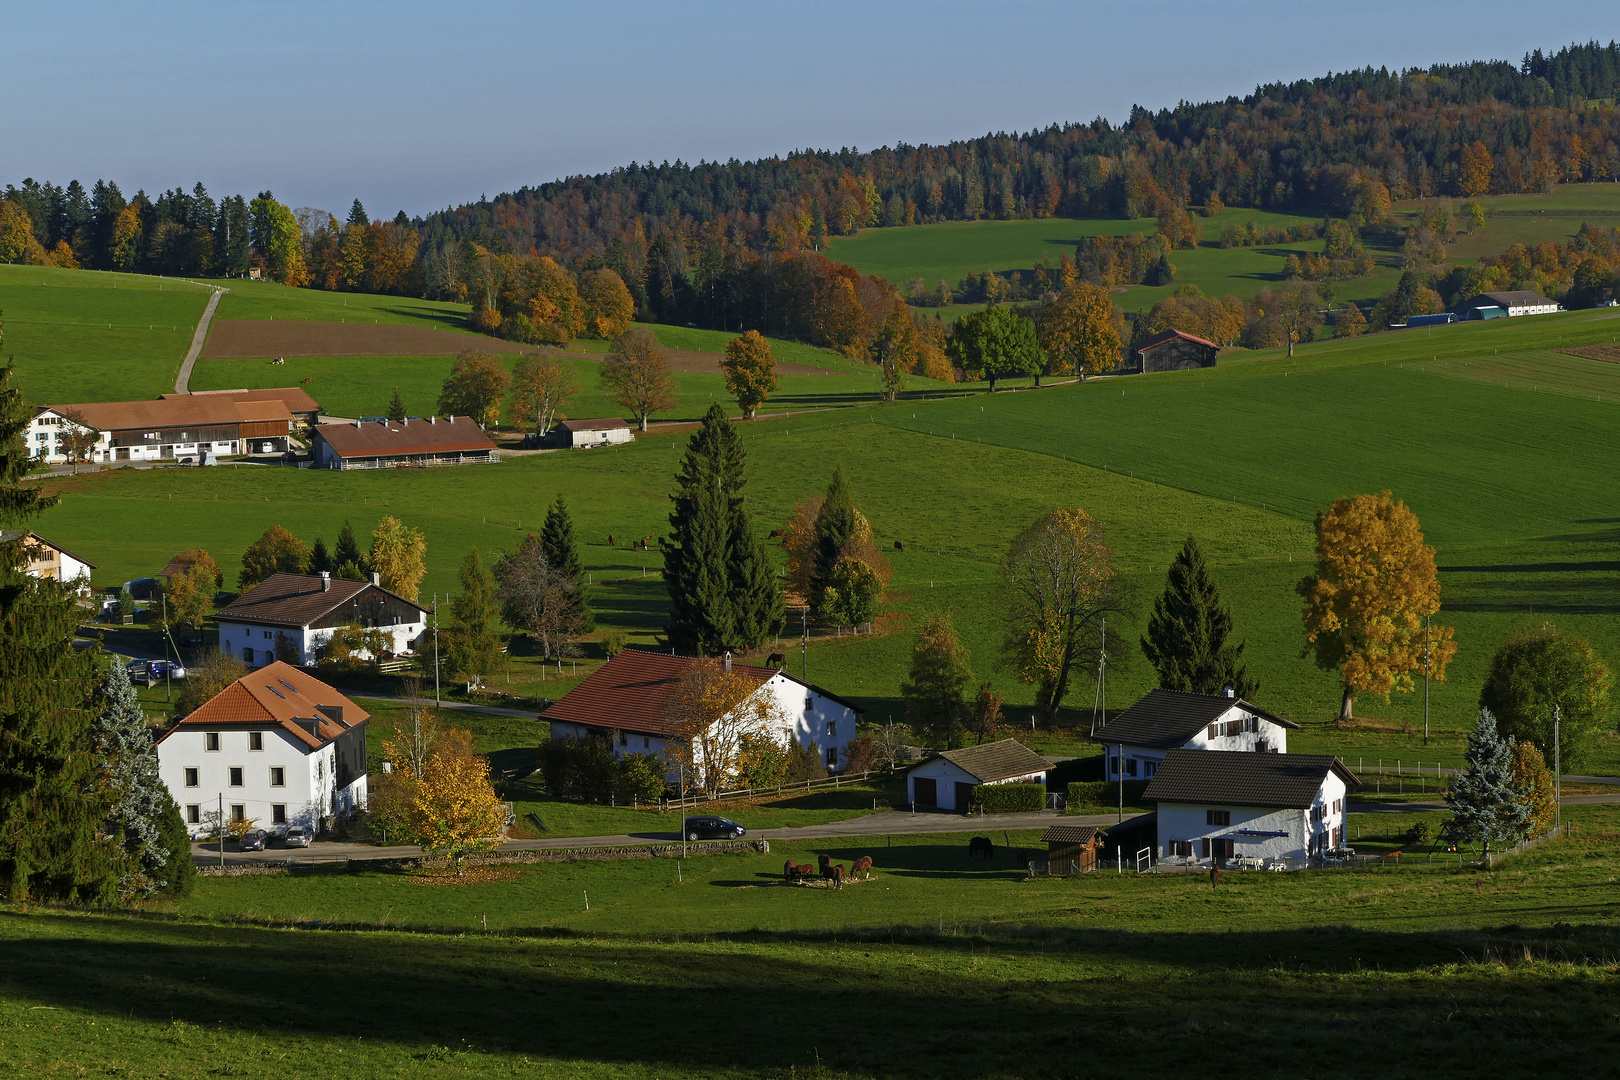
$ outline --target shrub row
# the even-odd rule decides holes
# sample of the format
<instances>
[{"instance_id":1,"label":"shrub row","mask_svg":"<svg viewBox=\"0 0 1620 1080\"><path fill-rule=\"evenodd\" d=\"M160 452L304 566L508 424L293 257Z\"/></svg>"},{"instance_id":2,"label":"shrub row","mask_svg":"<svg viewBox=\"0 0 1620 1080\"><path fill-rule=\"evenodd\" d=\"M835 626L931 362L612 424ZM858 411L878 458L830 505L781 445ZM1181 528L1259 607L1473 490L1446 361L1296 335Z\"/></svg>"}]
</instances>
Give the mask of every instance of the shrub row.
<instances>
[{"instance_id":1,"label":"shrub row","mask_svg":"<svg viewBox=\"0 0 1620 1080\"><path fill-rule=\"evenodd\" d=\"M1041 811L1045 808L1047 791L1043 784L1014 783L1010 784L980 785L974 789L973 803L984 813L993 814Z\"/></svg>"},{"instance_id":2,"label":"shrub row","mask_svg":"<svg viewBox=\"0 0 1620 1080\"><path fill-rule=\"evenodd\" d=\"M569 737L544 741L539 748L538 765L547 793L555 798L585 802L627 804L634 802L655 802L663 794L665 786L665 764L654 754L630 754L618 758L607 738L597 736L581 739Z\"/></svg>"},{"instance_id":3,"label":"shrub row","mask_svg":"<svg viewBox=\"0 0 1620 1080\"><path fill-rule=\"evenodd\" d=\"M1120 784L1116 781L1096 781L1092 782L1071 782L1067 789L1067 803L1073 806L1112 806L1117 804L1120 798ZM1125 805L1140 805L1141 801L1149 782L1145 780L1126 780L1123 786L1123 800Z\"/></svg>"}]
</instances>

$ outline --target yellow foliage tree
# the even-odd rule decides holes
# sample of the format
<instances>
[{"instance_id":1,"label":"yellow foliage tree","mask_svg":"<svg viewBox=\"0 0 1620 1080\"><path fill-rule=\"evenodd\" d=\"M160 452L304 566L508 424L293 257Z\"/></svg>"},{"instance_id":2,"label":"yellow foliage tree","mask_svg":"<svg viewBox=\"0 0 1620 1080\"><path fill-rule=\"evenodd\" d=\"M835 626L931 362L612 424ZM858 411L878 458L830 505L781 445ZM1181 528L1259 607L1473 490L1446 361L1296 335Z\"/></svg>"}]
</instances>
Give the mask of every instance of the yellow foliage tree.
<instances>
[{"instance_id":1,"label":"yellow foliage tree","mask_svg":"<svg viewBox=\"0 0 1620 1080\"><path fill-rule=\"evenodd\" d=\"M419 583L425 575L425 539L419 532L405 525L392 516L384 516L373 531L368 562L373 571L378 574L382 587L412 601L417 599Z\"/></svg>"},{"instance_id":2,"label":"yellow foliage tree","mask_svg":"<svg viewBox=\"0 0 1620 1080\"><path fill-rule=\"evenodd\" d=\"M1514 740L1512 752L1512 781L1519 789L1528 793L1529 812L1528 836L1543 836L1553 828L1557 809L1554 779L1540 750L1530 740Z\"/></svg>"},{"instance_id":3,"label":"yellow foliage tree","mask_svg":"<svg viewBox=\"0 0 1620 1080\"><path fill-rule=\"evenodd\" d=\"M777 385L775 363L768 341L755 330L749 330L728 342L721 365L727 387L751 421L755 418L758 407L766 401Z\"/></svg>"},{"instance_id":4,"label":"yellow foliage tree","mask_svg":"<svg viewBox=\"0 0 1620 1080\"><path fill-rule=\"evenodd\" d=\"M408 759L395 764L403 791L403 830L429 854L451 857L459 874L468 855L495 848L505 836L506 807L490 783L488 760L474 751L470 732L447 728L439 734L417 773Z\"/></svg>"},{"instance_id":5,"label":"yellow foliage tree","mask_svg":"<svg viewBox=\"0 0 1620 1080\"><path fill-rule=\"evenodd\" d=\"M792 720L781 712L771 695L761 692L759 682L727 669L714 658L702 658L692 663L666 703L665 722L671 736L664 747L665 760L687 784L714 793L735 781L744 762L741 756L751 739L785 737L791 732Z\"/></svg>"},{"instance_id":6,"label":"yellow foliage tree","mask_svg":"<svg viewBox=\"0 0 1620 1080\"><path fill-rule=\"evenodd\" d=\"M634 314L634 300L620 276L611 269L602 268L585 272L582 276L579 289L585 333L602 340L613 340L627 331Z\"/></svg>"},{"instance_id":7,"label":"yellow foliage tree","mask_svg":"<svg viewBox=\"0 0 1620 1080\"><path fill-rule=\"evenodd\" d=\"M1463 147L1461 154L1461 163L1458 181L1460 191L1465 197L1474 198L1487 194L1489 190L1493 164L1492 155L1482 142L1476 141Z\"/></svg>"},{"instance_id":8,"label":"yellow foliage tree","mask_svg":"<svg viewBox=\"0 0 1620 1080\"><path fill-rule=\"evenodd\" d=\"M1386 697L1393 689L1412 690L1414 672L1424 667L1424 618L1440 610L1440 590L1433 548L1425 545L1417 517L1386 490L1379 494L1340 499L1316 517L1317 571L1300 582L1297 592L1305 599L1304 629L1319 668L1340 671L1344 686L1339 720L1350 720L1355 695L1366 692ZM1452 627L1434 626L1430 630L1430 676L1441 681L1456 650Z\"/></svg>"},{"instance_id":9,"label":"yellow foliage tree","mask_svg":"<svg viewBox=\"0 0 1620 1080\"><path fill-rule=\"evenodd\" d=\"M1055 362L1057 372L1077 372L1083 380L1086 375L1114 369L1119 364L1121 343L1121 318L1105 288L1099 285L1079 284L1063 291L1042 310L1038 325L1041 346Z\"/></svg>"}]
</instances>

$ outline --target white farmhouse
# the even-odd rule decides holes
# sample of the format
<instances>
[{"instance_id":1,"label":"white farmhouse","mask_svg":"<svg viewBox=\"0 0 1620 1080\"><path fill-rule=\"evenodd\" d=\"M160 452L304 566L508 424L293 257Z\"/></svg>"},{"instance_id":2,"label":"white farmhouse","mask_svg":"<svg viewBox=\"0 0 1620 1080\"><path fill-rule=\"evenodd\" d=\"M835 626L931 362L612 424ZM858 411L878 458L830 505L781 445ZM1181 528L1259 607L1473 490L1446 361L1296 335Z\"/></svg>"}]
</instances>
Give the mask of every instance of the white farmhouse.
<instances>
[{"instance_id":1,"label":"white farmhouse","mask_svg":"<svg viewBox=\"0 0 1620 1080\"><path fill-rule=\"evenodd\" d=\"M21 542L28 558L26 573L32 577L54 579L64 584L74 586L80 593L88 595L91 585L91 573L97 566L34 532L23 530L2 530L0 534L0 545Z\"/></svg>"},{"instance_id":2,"label":"white farmhouse","mask_svg":"<svg viewBox=\"0 0 1620 1080\"><path fill-rule=\"evenodd\" d=\"M616 754L662 754L671 737L666 713L670 697L697 659L626 648L539 715L550 723L552 739L601 735L612 737ZM774 736L795 741L802 747L817 746L830 773L842 768L842 751L855 735L860 708L832 693L778 669L733 663L728 655L723 662L727 670L759 683L755 694L769 695L786 726Z\"/></svg>"},{"instance_id":3,"label":"white farmhouse","mask_svg":"<svg viewBox=\"0 0 1620 1080\"><path fill-rule=\"evenodd\" d=\"M1122 759L1125 780L1151 779L1169 751L1179 748L1207 750L1238 750L1280 754L1287 752L1287 731L1299 726L1230 694L1216 696L1157 689L1150 692L1104 727L1093 739L1106 745L1108 780L1119 780Z\"/></svg>"},{"instance_id":4,"label":"white farmhouse","mask_svg":"<svg viewBox=\"0 0 1620 1080\"><path fill-rule=\"evenodd\" d=\"M274 574L217 612L220 650L254 666L280 661L299 665L314 663L317 649L328 641L337 627L353 624L383 631L389 642L388 651L398 654L410 651L426 631L427 612L419 605L380 587L375 574L370 582L336 579L324 572L318 575Z\"/></svg>"},{"instance_id":5,"label":"white farmhouse","mask_svg":"<svg viewBox=\"0 0 1620 1080\"><path fill-rule=\"evenodd\" d=\"M307 824L319 832L327 818L360 809L367 801L367 724L371 716L339 692L289 664L275 662L237 680L165 732L156 742L160 773L195 838L208 811L222 809L227 820L252 819L265 828Z\"/></svg>"},{"instance_id":6,"label":"white farmhouse","mask_svg":"<svg viewBox=\"0 0 1620 1080\"><path fill-rule=\"evenodd\" d=\"M1265 860L1306 860L1344 844L1346 791L1359 782L1337 757L1330 755L1266 754L1238 751L1175 749L1168 752L1143 797L1157 804L1157 842L1160 856L1207 861L1244 857Z\"/></svg>"},{"instance_id":7,"label":"white farmhouse","mask_svg":"<svg viewBox=\"0 0 1620 1080\"><path fill-rule=\"evenodd\" d=\"M972 804L973 789L980 785L1015 783L1044 783L1046 772L1053 767L1052 762L1011 738L992 743L936 753L910 769L907 778L909 801L916 806L966 812Z\"/></svg>"}]
</instances>

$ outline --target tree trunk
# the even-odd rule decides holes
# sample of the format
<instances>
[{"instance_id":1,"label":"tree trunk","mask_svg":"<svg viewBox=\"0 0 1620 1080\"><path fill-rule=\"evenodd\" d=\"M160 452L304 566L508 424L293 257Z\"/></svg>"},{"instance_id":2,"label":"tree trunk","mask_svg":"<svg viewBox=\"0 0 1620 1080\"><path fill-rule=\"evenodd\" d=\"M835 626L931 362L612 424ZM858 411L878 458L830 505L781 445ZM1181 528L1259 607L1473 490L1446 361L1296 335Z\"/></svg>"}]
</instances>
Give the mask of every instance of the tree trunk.
<instances>
[{"instance_id":1,"label":"tree trunk","mask_svg":"<svg viewBox=\"0 0 1620 1080\"><path fill-rule=\"evenodd\" d=\"M1288 340L1288 357L1291 358L1294 356L1294 340L1291 333Z\"/></svg>"},{"instance_id":2,"label":"tree trunk","mask_svg":"<svg viewBox=\"0 0 1620 1080\"><path fill-rule=\"evenodd\" d=\"M1341 724L1349 722L1353 717L1353 711L1354 691L1346 685L1343 691L1340 714L1337 721Z\"/></svg>"},{"instance_id":3,"label":"tree trunk","mask_svg":"<svg viewBox=\"0 0 1620 1080\"><path fill-rule=\"evenodd\" d=\"M648 412L642 412L640 418L640 429L644 434L648 429Z\"/></svg>"}]
</instances>

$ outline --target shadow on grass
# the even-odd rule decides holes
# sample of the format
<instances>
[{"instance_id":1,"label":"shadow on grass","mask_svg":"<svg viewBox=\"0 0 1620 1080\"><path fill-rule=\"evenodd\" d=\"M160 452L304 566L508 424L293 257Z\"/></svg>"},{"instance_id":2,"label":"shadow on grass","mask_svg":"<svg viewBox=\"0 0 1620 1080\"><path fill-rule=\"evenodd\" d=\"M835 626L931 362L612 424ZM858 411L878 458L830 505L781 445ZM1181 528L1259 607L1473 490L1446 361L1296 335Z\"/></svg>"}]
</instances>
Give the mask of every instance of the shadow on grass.
<instances>
[{"instance_id":1,"label":"shadow on grass","mask_svg":"<svg viewBox=\"0 0 1620 1080\"><path fill-rule=\"evenodd\" d=\"M1065 1076L1139 1076L1149 1069L1207 1074L1212 1040L1241 1037L1245 1076L1296 1076L1307 1059L1311 1075L1353 1075L1322 1063L1364 1059L1369 1031L1392 1061L1423 1062L1422 1073L1476 1075L1481 1053L1489 1054L1491 1075L1582 1075L1610 1039L1612 1001L1598 986L1620 946L1616 930L1599 926L1401 933L1336 927L1275 931L1162 933L1059 927L1026 928L924 927L696 935L689 943L549 933L483 936L316 931L320 936L250 925L13 910L0 915L0 985L9 1000L149 1025L165 1038L146 1053L188 1062L218 1055L217 1039L256 1047L271 1022L280 1041L333 1040L361 1062L368 1046L395 1047L424 1060L452 1046L461 1054L523 1055L636 1069L633 1075L788 1075L803 1066L879 1077ZM789 1018L768 1039L739 1018ZM1098 1031L1131 1032L1097 1054ZM825 896L830 911L848 893ZM69 1038L64 1057L83 1050Z\"/></svg>"}]
</instances>

